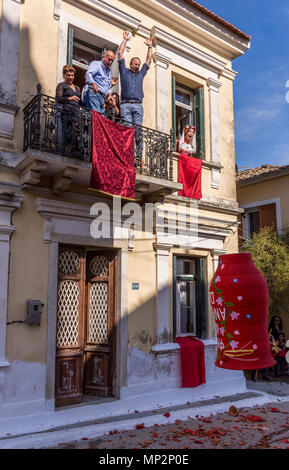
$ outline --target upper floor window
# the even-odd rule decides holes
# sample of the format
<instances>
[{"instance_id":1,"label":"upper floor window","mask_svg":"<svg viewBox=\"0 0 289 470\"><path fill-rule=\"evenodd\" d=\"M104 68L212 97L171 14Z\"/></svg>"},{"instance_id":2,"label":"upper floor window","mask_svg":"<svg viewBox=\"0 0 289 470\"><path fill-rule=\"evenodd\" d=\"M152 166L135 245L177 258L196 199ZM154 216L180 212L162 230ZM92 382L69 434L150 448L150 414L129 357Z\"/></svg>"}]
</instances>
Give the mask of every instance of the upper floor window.
<instances>
[{"instance_id":1,"label":"upper floor window","mask_svg":"<svg viewBox=\"0 0 289 470\"><path fill-rule=\"evenodd\" d=\"M103 52L101 49L94 47L76 39L73 41L72 64L76 70L74 83L82 89L85 84L85 74L88 68L90 63L95 60L101 60Z\"/></svg>"},{"instance_id":2,"label":"upper floor window","mask_svg":"<svg viewBox=\"0 0 289 470\"><path fill-rule=\"evenodd\" d=\"M82 90L85 83L85 74L89 66L92 61L100 61L108 48L116 52L117 46L99 37L90 34L83 30L70 26L69 25L68 30L67 64L72 65L76 70L74 81L75 84ZM117 61L116 59L112 65L111 70L113 75L118 75L118 68Z\"/></svg>"},{"instance_id":3,"label":"upper floor window","mask_svg":"<svg viewBox=\"0 0 289 470\"><path fill-rule=\"evenodd\" d=\"M188 124L195 125L194 120L193 109L194 111L194 105L193 100L194 96L193 91L186 90L177 85L176 84L175 98L176 120L176 135L178 139L180 137L184 128Z\"/></svg>"},{"instance_id":4,"label":"upper floor window","mask_svg":"<svg viewBox=\"0 0 289 470\"><path fill-rule=\"evenodd\" d=\"M204 110L203 87L193 89L176 82L176 77L172 74L172 126L174 130L174 137L177 143L183 131L184 127L188 124L192 125L196 127L196 138L197 148L196 157L204 158L205 154L204 131Z\"/></svg>"},{"instance_id":5,"label":"upper floor window","mask_svg":"<svg viewBox=\"0 0 289 470\"><path fill-rule=\"evenodd\" d=\"M276 231L277 228L276 205L277 204L273 203L260 206L256 206L245 209L243 217L239 217L240 226L239 227L239 246L241 246L244 240L248 240L252 237L254 233L259 233L262 228L270 226L273 226Z\"/></svg>"}]
</instances>

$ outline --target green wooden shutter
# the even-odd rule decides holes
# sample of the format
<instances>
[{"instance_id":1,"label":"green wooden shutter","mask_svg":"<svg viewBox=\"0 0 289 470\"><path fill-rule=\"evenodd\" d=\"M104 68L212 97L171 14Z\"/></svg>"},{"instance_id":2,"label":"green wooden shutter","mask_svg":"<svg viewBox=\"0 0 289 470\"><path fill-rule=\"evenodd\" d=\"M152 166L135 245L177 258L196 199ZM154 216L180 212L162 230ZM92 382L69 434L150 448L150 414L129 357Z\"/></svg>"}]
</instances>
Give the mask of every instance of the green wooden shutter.
<instances>
[{"instance_id":1,"label":"green wooden shutter","mask_svg":"<svg viewBox=\"0 0 289 470\"><path fill-rule=\"evenodd\" d=\"M207 325L206 318L206 310L205 287L205 259L200 258L196 264L196 324L196 332L198 338L205 338L206 336Z\"/></svg>"},{"instance_id":2,"label":"green wooden shutter","mask_svg":"<svg viewBox=\"0 0 289 470\"><path fill-rule=\"evenodd\" d=\"M197 135L196 134L197 146L197 156L203 159L205 156L205 146L204 123L204 88L200 87L195 91L194 96L194 119L196 127L196 131Z\"/></svg>"},{"instance_id":3,"label":"green wooden shutter","mask_svg":"<svg viewBox=\"0 0 289 470\"><path fill-rule=\"evenodd\" d=\"M73 28L69 26L68 29L68 33L67 50L67 63L68 65L72 65L73 53Z\"/></svg>"},{"instance_id":4,"label":"green wooden shutter","mask_svg":"<svg viewBox=\"0 0 289 470\"><path fill-rule=\"evenodd\" d=\"M175 76L173 75L171 76L172 86L172 125L173 133L174 145L176 142L176 112L175 99L176 83Z\"/></svg>"}]
</instances>

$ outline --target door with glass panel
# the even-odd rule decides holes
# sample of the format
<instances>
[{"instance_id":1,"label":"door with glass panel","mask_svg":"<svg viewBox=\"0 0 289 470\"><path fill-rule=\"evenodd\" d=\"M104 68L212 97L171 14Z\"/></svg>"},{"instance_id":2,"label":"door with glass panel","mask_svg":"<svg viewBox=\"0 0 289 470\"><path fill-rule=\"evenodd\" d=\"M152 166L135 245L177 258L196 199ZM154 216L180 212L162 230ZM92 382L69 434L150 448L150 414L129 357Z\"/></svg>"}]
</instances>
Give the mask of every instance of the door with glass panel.
<instances>
[{"instance_id":1,"label":"door with glass panel","mask_svg":"<svg viewBox=\"0 0 289 470\"><path fill-rule=\"evenodd\" d=\"M192 259L177 258L176 263L176 332L176 336L189 334L192 335L196 335L196 289L195 266L195 261Z\"/></svg>"},{"instance_id":2,"label":"door with glass panel","mask_svg":"<svg viewBox=\"0 0 289 470\"><path fill-rule=\"evenodd\" d=\"M88 251L83 248L67 246L61 246L59 250L58 269L58 285L56 339L56 367L55 400L57 406L79 403L88 395L105 396L112 396L114 392L115 360L115 294L116 290L115 279L116 254L112 252L96 251Z\"/></svg>"},{"instance_id":3,"label":"door with glass panel","mask_svg":"<svg viewBox=\"0 0 289 470\"><path fill-rule=\"evenodd\" d=\"M206 262L204 258L181 256L174 256L173 259L173 320L173 334L174 338L181 336L191 335L200 338L205 338L207 333L207 303L206 299L207 295L206 278Z\"/></svg>"}]
</instances>

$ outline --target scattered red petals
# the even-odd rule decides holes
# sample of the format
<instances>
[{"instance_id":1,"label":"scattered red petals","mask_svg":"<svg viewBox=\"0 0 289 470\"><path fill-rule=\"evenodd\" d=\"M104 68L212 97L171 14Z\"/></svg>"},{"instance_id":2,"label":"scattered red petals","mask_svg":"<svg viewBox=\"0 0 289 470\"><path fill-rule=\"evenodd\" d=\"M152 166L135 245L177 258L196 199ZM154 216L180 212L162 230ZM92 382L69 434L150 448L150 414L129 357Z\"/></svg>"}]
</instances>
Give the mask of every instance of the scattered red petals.
<instances>
[{"instance_id":1,"label":"scattered red petals","mask_svg":"<svg viewBox=\"0 0 289 470\"><path fill-rule=\"evenodd\" d=\"M136 425L136 429L143 429L144 427L144 423L140 424L138 424Z\"/></svg>"},{"instance_id":2,"label":"scattered red petals","mask_svg":"<svg viewBox=\"0 0 289 470\"><path fill-rule=\"evenodd\" d=\"M168 418L170 417L170 413L168 412L166 413L165 413L162 415Z\"/></svg>"},{"instance_id":3,"label":"scattered red petals","mask_svg":"<svg viewBox=\"0 0 289 470\"><path fill-rule=\"evenodd\" d=\"M276 408L270 408L268 409L272 412L280 412L280 410L279 409L275 407Z\"/></svg>"},{"instance_id":4,"label":"scattered red petals","mask_svg":"<svg viewBox=\"0 0 289 470\"><path fill-rule=\"evenodd\" d=\"M240 420L244 421L248 420L249 421L258 422L263 421L265 420L261 417L257 415L250 415L246 416L242 415L242 419Z\"/></svg>"},{"instance_id":5,"label":"scattered red petals","mask_svg":"<svg viewBox=\"0 0 289 470\"><path fill-rule=\"evenodd\" d=\"M110 436L111 435L119 433L119 430L115 429L115 430L109 432Z\"/></svg>"}]
</instances>

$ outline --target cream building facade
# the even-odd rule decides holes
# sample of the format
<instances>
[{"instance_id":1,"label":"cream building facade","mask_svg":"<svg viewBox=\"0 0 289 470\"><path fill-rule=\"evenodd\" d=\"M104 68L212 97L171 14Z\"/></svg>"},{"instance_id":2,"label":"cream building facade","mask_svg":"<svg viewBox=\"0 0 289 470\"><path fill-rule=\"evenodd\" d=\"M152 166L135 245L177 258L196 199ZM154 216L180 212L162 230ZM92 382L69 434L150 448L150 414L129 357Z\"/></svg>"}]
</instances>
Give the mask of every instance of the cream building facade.
<instances>
[{"instance_id":1,"label":"cream building facade","mask_svg":"<svg viewBox=\"0 0 289 470\"><path fill-rule=\"evenodd\" d=\"M220 254L238 252L238 216L240 212L236 200L234 138L233 84L236 75L231 62L250 48L250 37L192 0L112 0L108 2L100 0L1 0L0 139L0 246L1 256L0 279L0 396L1 434L28 432L70 422L85 420L96 411L107 413L107 400L116 399L119 405L147 395L151 403L174 399L184 403L206 397L243 391L246 384L242 372L218 370L214 365L216 346L213 317L209 307L208 288ZM153 37L153 62L144 81L144 124L145 158L152 159L161 142L165 142L162 157L162 172L153 172L150 159L147 172L137 167L136 198L144 211L145 204L157 204L156 213L165 212L165 217L155 219L151 230L126 230L126 237L118 237L118 227L111 229L110 237L94 239L90 229L97 215L92 208L95 203L104 203L112 210L114 203L123 209L121 223L130 215L125 203L89 190L91 151L89 144L81 158L73 158L58 151L55 145L59 121L54 99L56 86L62 79L62 66L70 62L76 67L80 84L89 58L98 56L106 47L117 52L124 29L133 33L125 52L126 61L137 54L144 62L146 54L145 38ZM188 120L197 127L199 153L202 157L202 200L193 203L197 218L197 231L183 222L192 201L177 195L182 186L177 178L178 154L175 150L175 138ZM205 343L206 384L190 389L180 389L180 352L175 337L193 333ZM177 207L182 229L175 233L166 234ZM41 305L40 324L28 324L27 305L31 307L36 319ZM111 68L118 74L117 59ZM188 309L188 322L183 310Z\"/></svg>"}]
</instances>

